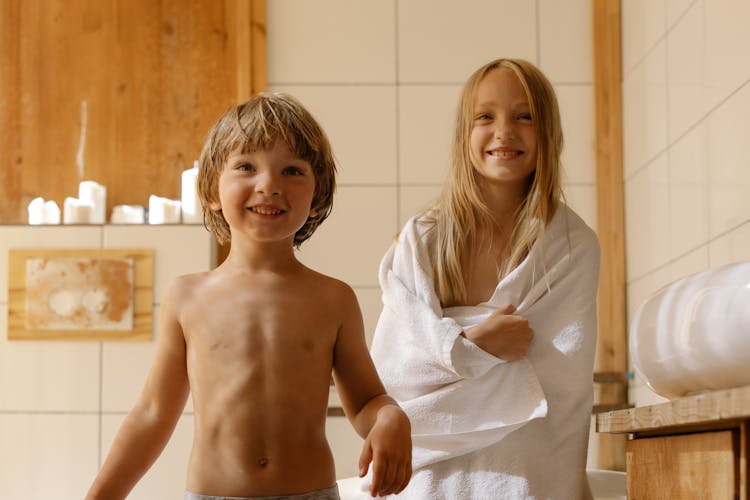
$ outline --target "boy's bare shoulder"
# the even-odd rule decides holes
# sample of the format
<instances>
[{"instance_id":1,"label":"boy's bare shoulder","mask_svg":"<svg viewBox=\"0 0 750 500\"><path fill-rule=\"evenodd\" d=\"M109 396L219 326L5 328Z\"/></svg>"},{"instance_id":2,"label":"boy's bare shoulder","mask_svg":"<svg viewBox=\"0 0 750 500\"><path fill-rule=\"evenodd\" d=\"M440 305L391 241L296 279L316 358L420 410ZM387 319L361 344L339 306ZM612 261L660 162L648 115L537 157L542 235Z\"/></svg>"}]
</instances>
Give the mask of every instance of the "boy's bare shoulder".
<instances>
[{"instance_id":1,"label":"boy's bare shoulder","mask_svg":"<svg viewBox=\"0 0 750 500\"><path fill-rule=\"evenodd\" d=\"M209 284L213 279L213 274L211 271L203 272L181 275L176 277L169 283L166 295L169 299L174 300L183 301L190 297L198 290Z\"/></svg>"},{"instance_id":2,"label":"boy's bare shoulder","mask_svg":"<svg viewBox=\"0 0 750 500\"><path fill-rule=\"evenodd\" d=\"M311 269L307 268L308 280L310 288L314 287L316 293L320 293L323 298L334 300L343 300L355 298L354 292L350 285L336 278L332 277Z\"/></svg>"}]
</instances>

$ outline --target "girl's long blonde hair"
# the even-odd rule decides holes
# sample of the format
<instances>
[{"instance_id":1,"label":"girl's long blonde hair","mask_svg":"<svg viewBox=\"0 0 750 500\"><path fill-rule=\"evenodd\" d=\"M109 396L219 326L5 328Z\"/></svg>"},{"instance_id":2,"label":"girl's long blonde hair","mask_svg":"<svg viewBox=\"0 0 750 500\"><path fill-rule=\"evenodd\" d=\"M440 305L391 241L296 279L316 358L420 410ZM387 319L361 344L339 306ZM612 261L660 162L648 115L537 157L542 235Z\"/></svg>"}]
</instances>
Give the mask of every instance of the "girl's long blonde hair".
<instances>
[{"instance_id":1,"label":"girl's long blonde hair","mask_svg":"<svg viewBox=\"0 0 750 500\"><path fill-rule=\"evenodd\" d=\"M532 120L536 125L538 144L536 169L530 177L526 194L515 215L515 223L508 241L507 258L498 272L499 280L520 264L528 254L532 246L543 234L545 225L551 220L562 198L560 157L563 145L563 138L558 104L552 85L539 69L529 62L519 59L496 59L476 70L465 83L459 102L456 124L452 146L450 171L438 201L421 215L421 219L429 225L434 236L433 271L437 292L442 304L455 303L466 303L468 295L466 273L466 266L471 250L478 242L478 236L495 227L496 223L490 210L484 200L480 188L480 175L473 166L470 151L470 137L473 125L474 108L478 85L487 74L496 69L505 68L514 72L521 82L529 101Z\"/></svg>"}]
</instances>

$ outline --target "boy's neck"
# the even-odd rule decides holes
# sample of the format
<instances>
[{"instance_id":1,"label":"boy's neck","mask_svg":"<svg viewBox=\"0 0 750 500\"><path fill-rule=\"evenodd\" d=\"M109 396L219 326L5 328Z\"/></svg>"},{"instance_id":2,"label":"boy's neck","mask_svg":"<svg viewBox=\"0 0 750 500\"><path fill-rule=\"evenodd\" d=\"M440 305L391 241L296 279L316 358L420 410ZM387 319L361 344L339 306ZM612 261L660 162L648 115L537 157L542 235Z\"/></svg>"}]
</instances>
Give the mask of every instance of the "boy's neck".
<instances>
[{"instance_id":1,"label":"boy's neck","mask_svg":"<svg viewBox=\"0 0 750 500\"><path fill-rule=\"evenodd\" d=\"M237 239L232 241L229 253L221 267L250 271L263 271L286 272L297 268L302 265L295 256L293 246L287 242L274 242L268 243L248 242Z\"/></svg>"}]
</instances>

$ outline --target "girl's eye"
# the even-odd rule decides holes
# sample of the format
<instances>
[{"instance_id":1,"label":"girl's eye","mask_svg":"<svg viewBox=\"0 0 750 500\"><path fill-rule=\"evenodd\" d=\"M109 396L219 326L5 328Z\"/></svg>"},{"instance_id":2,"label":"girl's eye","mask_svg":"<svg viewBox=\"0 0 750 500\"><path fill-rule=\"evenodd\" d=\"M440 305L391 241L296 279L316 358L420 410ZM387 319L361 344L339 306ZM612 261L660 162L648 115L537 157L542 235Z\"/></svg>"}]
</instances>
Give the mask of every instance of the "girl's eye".
<instances>
[{"instance_id":1,"label":"girl's eye","mask_svg":"<svg viewBox=\"0 0 750 500\"><path fill-rule=\"evenodd\" d=\"M526 121L532 121L532 117L530 113L523 113L518 116L519 120Z\"/></svg>"},{"instance_id":2,"label":"girl's eye","mask_svg":"<svg viewBox=\"0 0 750 500\"><path fill-rule=\"evenodd\" d=\"M255 169L254 168L251 164L247 163L239 163L241 164L237 165L236 170L242 171L245 172L253 171Z\"/></svg>"},{"instance_id":3,"label":"girl's eye","mask_svg":"<svg viewBox=\"0 0 750 500\"><path fill-rule=\"evenodd\" d=\"M490 114L488 113L480 113L482 114L478 114L475 118L475 120L479 121L483 121L488 120L492 118Z\"/></svg>"}]
</instances>

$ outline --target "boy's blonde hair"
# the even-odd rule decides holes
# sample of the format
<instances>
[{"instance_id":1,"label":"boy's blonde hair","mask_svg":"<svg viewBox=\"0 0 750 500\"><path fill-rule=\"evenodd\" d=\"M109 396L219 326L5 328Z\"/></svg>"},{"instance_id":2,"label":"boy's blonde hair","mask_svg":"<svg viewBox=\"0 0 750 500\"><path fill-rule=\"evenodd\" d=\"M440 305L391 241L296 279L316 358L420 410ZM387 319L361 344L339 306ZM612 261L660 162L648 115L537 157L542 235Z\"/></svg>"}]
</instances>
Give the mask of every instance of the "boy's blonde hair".
<instances>
[{"instance_id":1,"label":"boy's blonde hair","mask_svg":"<svg viewBox=\"0 0 750 500\"><path fill-rule=\"evenodd\" d=\"M499 280L522 262L536 240L542 236L546 224L551 220L562 198L560 156L564 145L558 104L552 85L539 69L529 62L519 59L497 59L486 64L475 71L465 83L459 102L451 154L450 171L440 196L434 205L422 215L422 219L432 226L435 239L433 269L437 292L442 303L465 303L468 297L465 268L469 250L478 243L479 230L494 228L496 224L490 211L483 199L480 189L481 176L474 167L470 150L470 138L473 126L473 116L478 85L487 74L496 69L510 69L519 79L528 98L533 122L536 126L538 143L536 169L530 176L525 198L515 214L515 223L508 242L507 258L498 273Z\"/></svg>"},{"instance_id":2,"label":"boy's blonde hair","mask_svg":"<svg viewBox=\"0 0 750 500\"><path fill-rule=\"evenodd\" d=\"M235 152L245 153L271 149L278 140L283 141L296 156L310 163L315 176L315 189L311 207L315 212L295 234L294 243L297 247L310 236L331 211L335 186L336 167L331 147L326 135L318 123L299 101L289 95L281 93L261 93L252 99L228 110L217 122L210 131L199 158L198 193L202 206L205 226L212 232L221 244L231 241L231 232L221 210L212 210L209 205L219 201L218 181L229 155Z\"/></svg>"}]
</instances>

